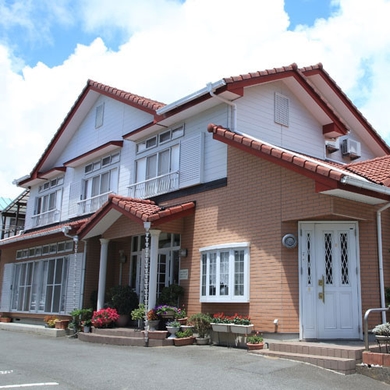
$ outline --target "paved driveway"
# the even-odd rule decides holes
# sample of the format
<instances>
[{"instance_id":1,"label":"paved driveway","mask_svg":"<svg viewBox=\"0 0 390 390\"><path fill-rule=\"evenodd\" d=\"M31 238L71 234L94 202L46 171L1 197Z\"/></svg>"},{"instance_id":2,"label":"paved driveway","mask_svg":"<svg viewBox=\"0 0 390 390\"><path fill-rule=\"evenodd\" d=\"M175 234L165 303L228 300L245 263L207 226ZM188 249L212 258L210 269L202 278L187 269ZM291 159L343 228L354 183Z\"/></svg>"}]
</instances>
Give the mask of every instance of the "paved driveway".
<instances>
[{"instance_id":1,"label":"paved driveway","mask_svg":"<svg viewBox=\"0 0 390 390\"><path fill-rule=\"evenodd\" d=\"M175 390L210 389L216 390L259 389L285 390L290 389L308 390L317 389L389 390L389 386L358 374L345 376L301 363L284 360L276 360L250 354L246 350L213 346L196 346L155 348L135 347L120 347L86 343L70 338L50 338L43 336L0 330L0 389L14 388L51 389L92 389L96 390L123 389Z\"/></svg>"}]
</instances>

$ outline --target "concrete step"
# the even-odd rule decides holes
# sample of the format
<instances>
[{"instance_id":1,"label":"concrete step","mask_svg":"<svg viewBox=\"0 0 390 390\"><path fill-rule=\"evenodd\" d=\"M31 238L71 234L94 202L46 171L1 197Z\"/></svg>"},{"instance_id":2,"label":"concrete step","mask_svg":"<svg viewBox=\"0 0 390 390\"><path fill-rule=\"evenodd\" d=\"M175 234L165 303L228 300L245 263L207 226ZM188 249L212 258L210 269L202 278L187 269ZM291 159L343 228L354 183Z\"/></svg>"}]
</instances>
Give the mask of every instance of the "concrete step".
<instances>
[{"instance_id":1,"label":"concrete step","mask_svg":"<svg viewBox=\"0 0 390 390\"><path fill-rule=\"evenodd\" d=\"M258 350L253 352L266 356L277 358L284 358L292 360L301 361L344 374L352 374L356 372L356 365L362 363L362 354L365 348L361 345L343 345L327 343L305 342L275 342L269 344L269 349Z\"/></svg>"},{"instance_id":2,"label":"concrete step","mask_svg":"<svg viewBox=\"0 0 390 390\"><path fill-rule=\"evenodd\" d=\"M77 335L80 341L104 344L126 346L145 346L144 333L140 330L124 328L115 328L111 329L93 329L93 333L84 333L82 332ZM173 340L168 338L154 339L148 338L148 346L152 347L173 346Z\"/></svg>"}]
</instances>

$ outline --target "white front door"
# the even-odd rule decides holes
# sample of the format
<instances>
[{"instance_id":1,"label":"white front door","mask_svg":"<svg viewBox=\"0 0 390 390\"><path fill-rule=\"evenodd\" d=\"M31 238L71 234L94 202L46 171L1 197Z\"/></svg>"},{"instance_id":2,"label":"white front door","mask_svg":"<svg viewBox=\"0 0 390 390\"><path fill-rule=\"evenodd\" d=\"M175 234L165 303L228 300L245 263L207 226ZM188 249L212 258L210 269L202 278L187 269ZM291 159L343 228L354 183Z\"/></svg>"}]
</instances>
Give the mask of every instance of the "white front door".
<instances>
[{"instance_id":1,"label":"white front door","mask_svg":"<svg viewBox=\"0 0 390 390\"><path fill-rule=\"evenodd\" d=\"M301 339L361 339L361 314L359 272L357 237L357 223L343 222L332 222L310 223L300 223L300 335Z\"/></svg>"}]
</instances>

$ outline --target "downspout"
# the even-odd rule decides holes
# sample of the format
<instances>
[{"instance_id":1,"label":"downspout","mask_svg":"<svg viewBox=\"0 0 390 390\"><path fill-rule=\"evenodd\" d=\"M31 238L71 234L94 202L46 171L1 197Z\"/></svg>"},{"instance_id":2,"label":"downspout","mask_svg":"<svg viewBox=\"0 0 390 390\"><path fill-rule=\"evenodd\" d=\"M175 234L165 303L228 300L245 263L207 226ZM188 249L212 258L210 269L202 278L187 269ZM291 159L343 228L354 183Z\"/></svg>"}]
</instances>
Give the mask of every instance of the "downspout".
<instances>
[{"instance_id":1,"label":"downspout","mask_svg":"<svg viewBox=\"0 0 390 390\"><path fill-rule=\"evenodd\" d=\"M78 244L79 240L77 235L70 235L69 232L72 228L69 226L63 226L61 229L62 233L67 237L72 239L74 242L75 247L74 248L74 271L73 292L73 307L75 308L80 306L80 298L77 304L76 303L76 285L77 279L76 281L77 273L77 262Z\"/></svg>"},{"instance_id":2,"label":"downspout","mask_svg":"<svg viewBox=\"0 0 390 390\"><path fill-rule=\"evenodd\" d=\"M218 99L223 102L227 104L231 107L231 123L232 121L231 127L231 131L235 132L237 127L237 109L236 104L230 101L219 96L214 93L215 89L211 83L208 83L207 86L209 94L213 97Z\"/></svg>"},{"instance_id":3,"label":"downspout","mask_svg":"<svg viewBox=\"0 0 390 390\"><path fill-rule=\"evenodd\" d=\"M377 223L378 245L378 252L379 274L380 292L381 304L381 308L385 308L385 290L384 281L383 262L383 258L382 235L382 230L381 213L390 207L390 203L388 203L377 211ZM386 324L386 312L382 312L382 322Z\"/></svg>"}]
</instances>

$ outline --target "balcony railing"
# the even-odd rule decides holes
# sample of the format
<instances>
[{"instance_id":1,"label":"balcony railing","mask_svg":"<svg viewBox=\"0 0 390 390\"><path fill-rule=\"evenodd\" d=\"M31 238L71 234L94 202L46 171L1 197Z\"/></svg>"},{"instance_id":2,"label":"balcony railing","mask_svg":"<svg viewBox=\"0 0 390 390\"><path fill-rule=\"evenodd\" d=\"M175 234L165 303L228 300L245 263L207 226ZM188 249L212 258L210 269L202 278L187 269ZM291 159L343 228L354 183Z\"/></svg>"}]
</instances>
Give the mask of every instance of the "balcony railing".
<instances>
[{"instance_id":1,"label":"balcony railing","mask_svg":"<svg viewBox=\"0 0 390 390\"><path fill-rule=\"evenodd\" d=\"M49 224L56 222L59 222L60 218L60 210L56 209L55 209L39 214L37 214L32 217L33 222L33 226L37 227Z\"/></svg>"},{"instance_id":2,"label":"balcony railing","mask_svg":"<svg viewBox=\"0 0 390 390\"><path fill-rule=\"evenodd\" d=\"M85 214L92 213L96 211L107 201L108 197L108 195L113 192L111 191L110 191L103 194L100 194L78 202L78 214L80 215Z\"/></svg>"},{"instance_id":3,"label":"balcony railing","mask_svg":"<svg viewBox=\"0 0 390 390\"><path fill-rule=\"evenodd\" d=\"M179 172L177 171L155 177L155 178L136 183L129 186L129 197L144 199L173 191L179 189Z\"/></svg>"}]
</instances>

